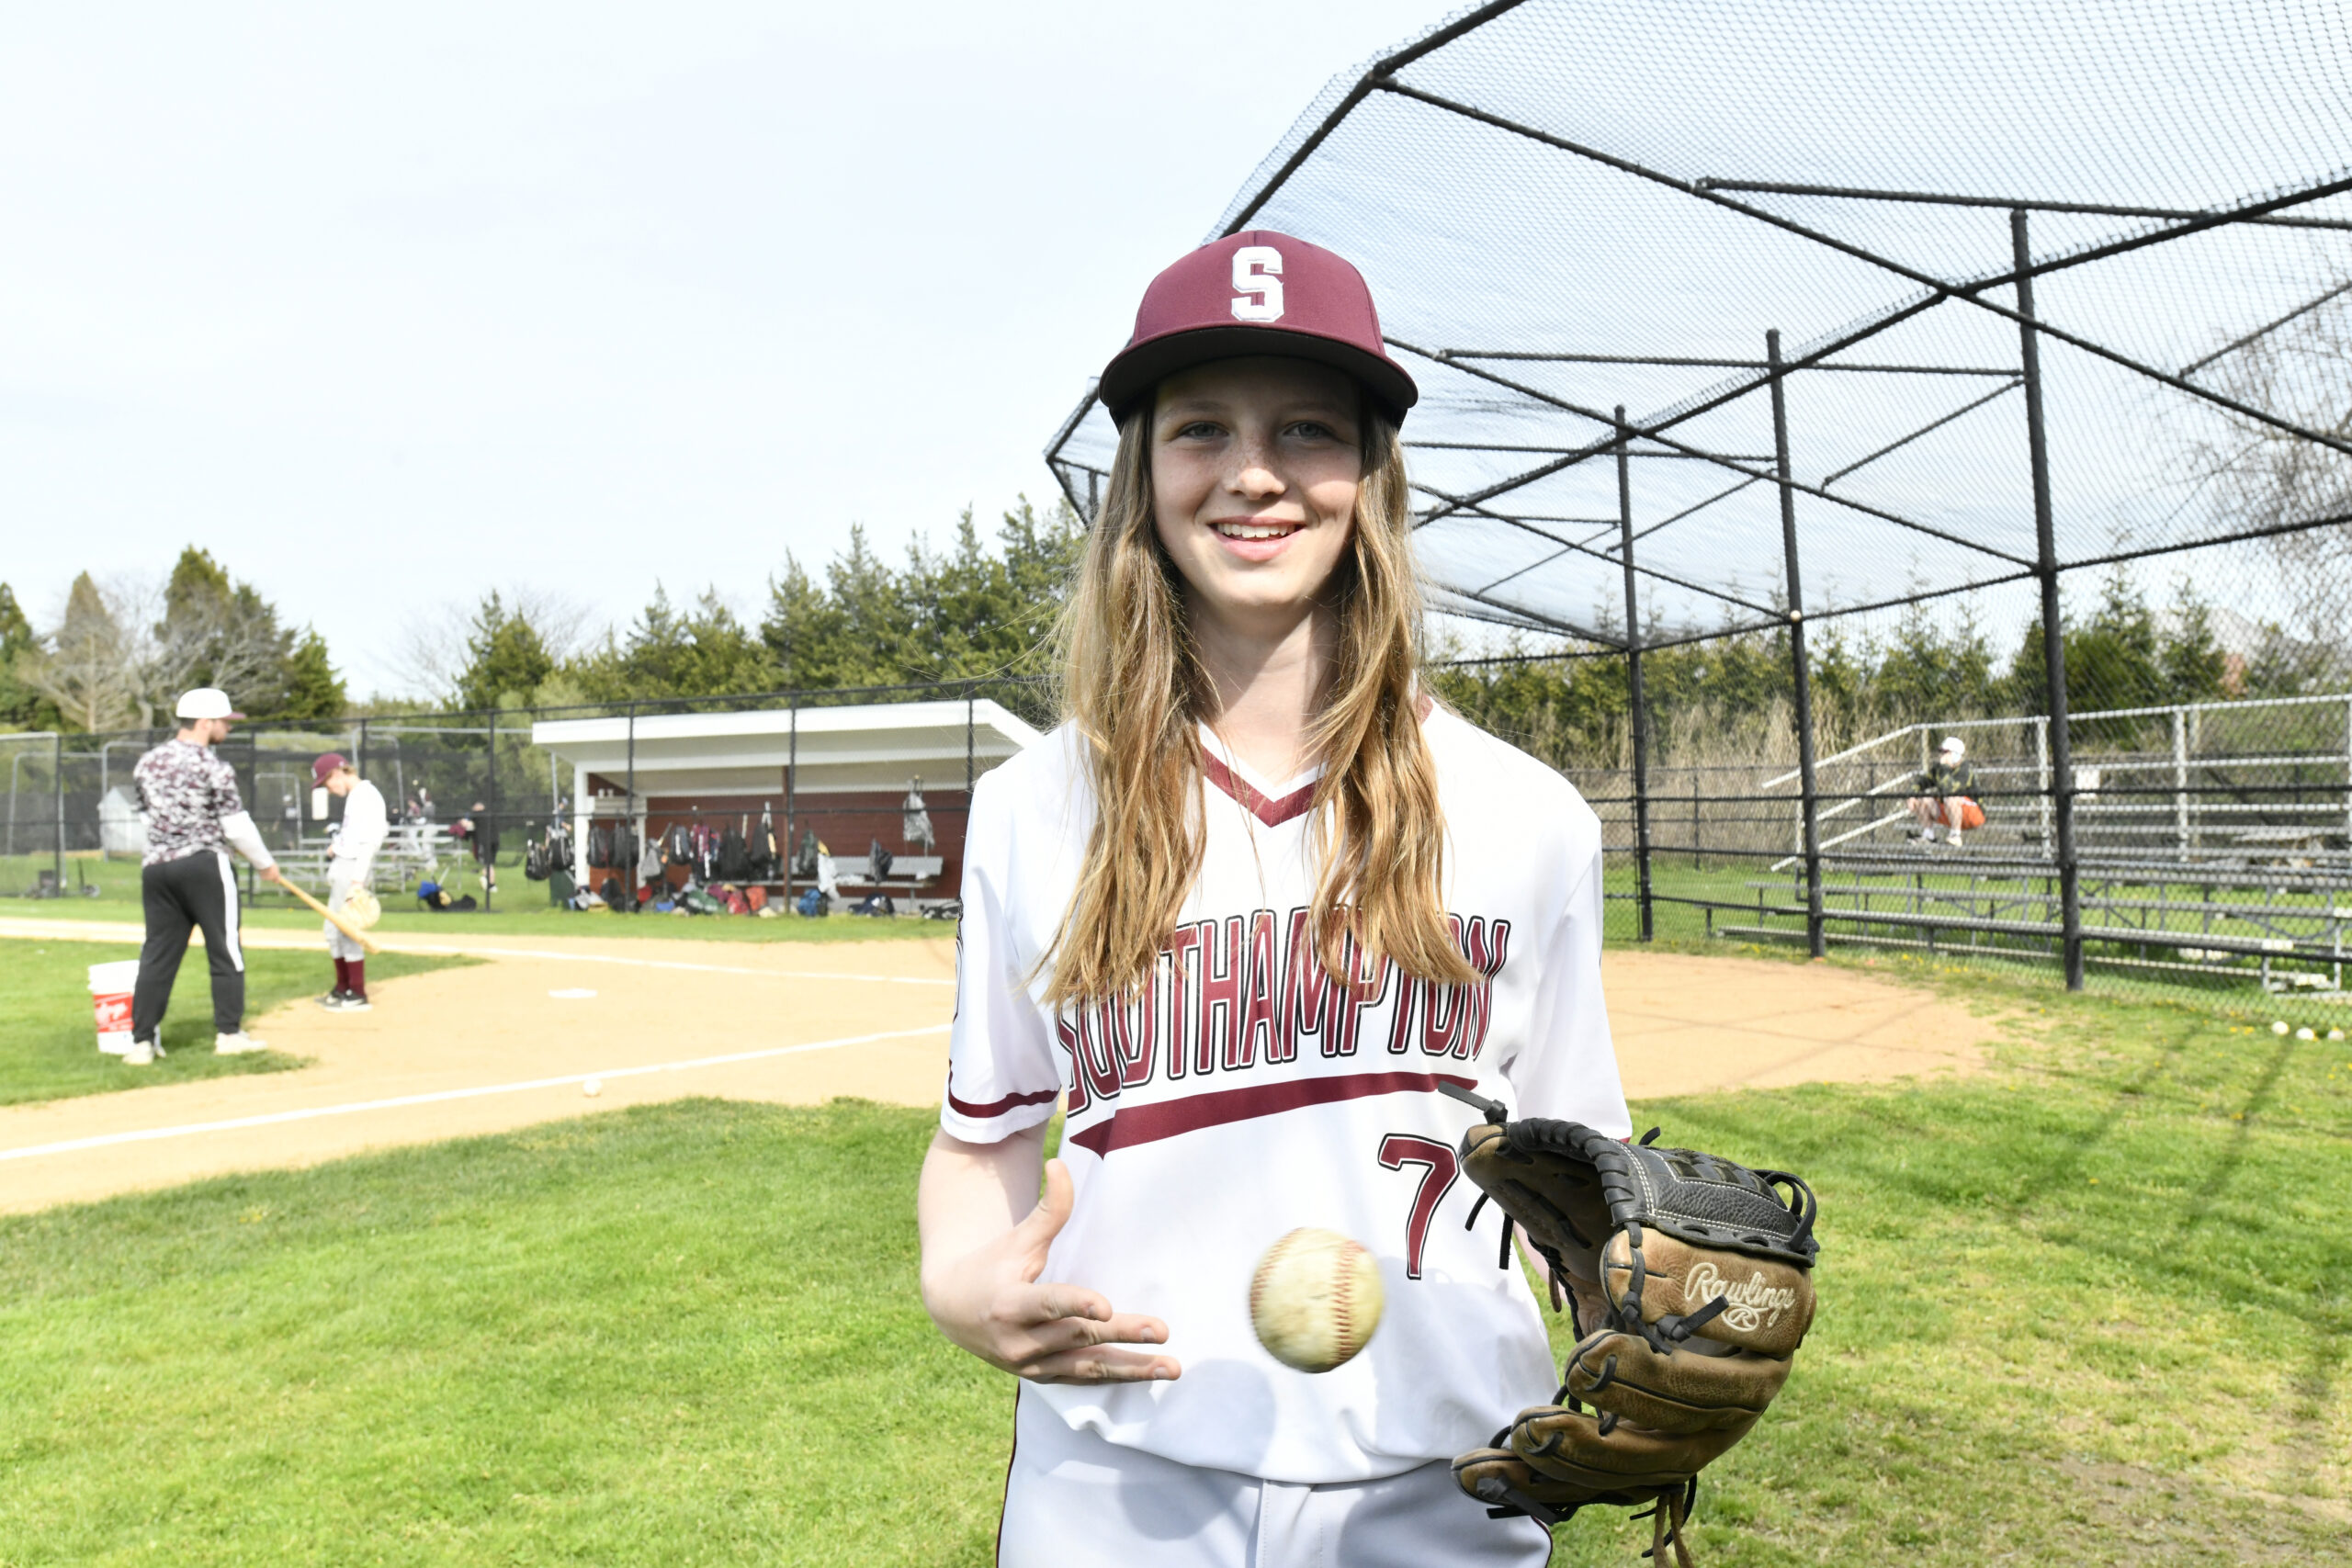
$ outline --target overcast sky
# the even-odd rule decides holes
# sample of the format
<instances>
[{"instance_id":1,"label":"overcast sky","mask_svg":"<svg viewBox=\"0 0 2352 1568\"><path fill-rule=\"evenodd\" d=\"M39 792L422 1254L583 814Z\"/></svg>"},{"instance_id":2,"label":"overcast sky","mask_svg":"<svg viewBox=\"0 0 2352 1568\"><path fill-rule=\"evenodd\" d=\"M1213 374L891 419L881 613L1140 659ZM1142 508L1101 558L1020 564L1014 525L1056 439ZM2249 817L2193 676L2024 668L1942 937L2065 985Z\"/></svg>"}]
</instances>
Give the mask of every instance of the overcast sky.
<instances>
[{"instance_id":1,"label":"overcast sky","mask_svg":"<svg viewBox=\"0 0 2352 1568\"><path fill-rule=\"evenodd\" d=\"M184 543L199 543L326 637L356 694L394 687L403 622L491 586L527 581L624 620L662 580L677 597L713 582L748 611L787 551L821 564L860 521L886 546L1054 491L1040 449L1126 328L1149 274L1199 240L1240 181L1326 79L1442 14L1442 0L1204 0L1178 8L1030 0L988 7L916 0L893 6L14 6L0 27L0 575L45 625L77 570L161 574Z\"/></svg>"}]
</instances>

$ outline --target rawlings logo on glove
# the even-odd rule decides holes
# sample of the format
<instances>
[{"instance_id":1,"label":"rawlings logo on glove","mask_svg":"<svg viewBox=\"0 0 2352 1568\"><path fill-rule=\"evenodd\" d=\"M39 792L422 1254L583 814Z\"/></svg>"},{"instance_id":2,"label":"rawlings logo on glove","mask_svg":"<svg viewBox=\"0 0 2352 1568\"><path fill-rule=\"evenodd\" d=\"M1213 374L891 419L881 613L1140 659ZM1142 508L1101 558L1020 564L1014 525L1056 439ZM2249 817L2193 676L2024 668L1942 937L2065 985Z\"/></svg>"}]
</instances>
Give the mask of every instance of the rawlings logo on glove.
<instances>
[{"instance_id":1,"label":"rawlings logo on glove","mask_svg":"<svg viewBox=\"0 0 2352 1568\"><path fill-rule=\"evenodd\" d=\"M1686 1294L1703 1302L1721 1298L1727 1302L1722 1315L1727 1326L1744 1332L1777 1323L1781 1314L1795 1309L1797 1291L1768 1285L1760 1270L1745 1282L1726 1282L1713 1260L1702 1259L1694 1265L1685 1282Z\"/></svg>"}]
</instances>

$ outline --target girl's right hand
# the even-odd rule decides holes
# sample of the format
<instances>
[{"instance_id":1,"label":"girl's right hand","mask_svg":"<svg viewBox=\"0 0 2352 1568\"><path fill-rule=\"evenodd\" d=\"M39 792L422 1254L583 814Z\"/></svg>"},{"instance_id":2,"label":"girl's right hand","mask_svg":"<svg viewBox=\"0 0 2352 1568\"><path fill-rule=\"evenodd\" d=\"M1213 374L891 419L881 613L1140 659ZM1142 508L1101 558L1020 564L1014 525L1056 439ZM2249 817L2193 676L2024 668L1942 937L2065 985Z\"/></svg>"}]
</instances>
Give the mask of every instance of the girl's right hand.
<instances>
[{"instance_id":1,"label":"girl's right hand","mask_svg":"<svg viewBox=\"0 0 2352 1568\"><path fill-rule=\"evenodd\" d=\"M972 1252L923 1275L924 1306L948 1338L993 1366L1036 1382L1088 1384L1176 1379L1182 1371L1175 1358L1116 1347L1165 1344L1168 1328L1157 1318L1118 1314L1100 1292L1067 1283L1036 1284L1052 1241L1071 1215L1074 1190L1067 1168L1057 1159L1046 1162L1044 1193L1035 1209L1010 1230Z\"/></svg>"}]
</instances>

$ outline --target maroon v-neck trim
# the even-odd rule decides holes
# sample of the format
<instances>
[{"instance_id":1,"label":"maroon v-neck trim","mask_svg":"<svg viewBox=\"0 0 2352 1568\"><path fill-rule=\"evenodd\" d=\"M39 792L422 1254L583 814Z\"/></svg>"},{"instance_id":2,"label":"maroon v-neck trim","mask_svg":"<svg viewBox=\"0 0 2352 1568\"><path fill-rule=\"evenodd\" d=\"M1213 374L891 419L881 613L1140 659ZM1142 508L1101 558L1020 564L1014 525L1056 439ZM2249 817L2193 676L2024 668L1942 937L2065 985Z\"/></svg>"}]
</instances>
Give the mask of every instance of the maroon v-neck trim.
<instances>
[{"instance_id":1,"label":"maroon v-neck trim","mask_svg":"<svg viewBox=\"0 0 2352 1568\"><path fill-rule=\"evenodd\" d=\"M1209 783L1223 791L1271 829L1310 812L1316 785L1311 783L1278 799L1270 797L1236 774L1221 759L1204 746L1202 752L1203 773Z\"/></svg>"},{"instance_id":2,"label":"maroon v-neck trim","mask_svg":"<svg viewBox=\"0 0 2352 1568\"><path fill-rule=\"evenodd\" d=\"M1282 798L1270 797L1239 776L1205 744L1202 750L1203 771L1208 782L1229 795L1268 827L1275 827L1304 815L1311 809L1316 786L1313 781ZM1427 693L1416 693L1415 706L1418 719L1426 724L1435 705Z\"/></svg>"}]
</instances>

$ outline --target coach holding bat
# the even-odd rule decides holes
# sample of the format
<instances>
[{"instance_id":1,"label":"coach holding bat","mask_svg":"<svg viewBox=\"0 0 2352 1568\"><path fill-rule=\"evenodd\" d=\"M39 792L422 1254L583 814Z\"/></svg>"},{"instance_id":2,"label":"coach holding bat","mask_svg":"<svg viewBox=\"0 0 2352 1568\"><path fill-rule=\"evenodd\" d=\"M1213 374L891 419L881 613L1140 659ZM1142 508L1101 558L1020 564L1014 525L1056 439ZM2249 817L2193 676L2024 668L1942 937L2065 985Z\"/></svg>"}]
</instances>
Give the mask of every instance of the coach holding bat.
<instances>
[{"instance_id":1,"label":"coach holding bat","mask_svg":"<svg viewBox=\"0 0 2352 1568\"><path fill-rule=\"evenodd\" d=\"M147 848L141 870L145 936L133 998L133 1042L122 1059L129 1065L149 1065L164 1054L159 1030L193 929L204 931L210 972L217 1055L260 1052L267 1046L243 1033L244 965L239 936L239 893L228 852L232 848L272 883L283 879L238 795L234 771L211 750L243 716L233 711L225 692L206 686L185 693L175 707L181 726L174 739L142 755L133 773L147 816Z\"/></svg>"}]
</instances>

